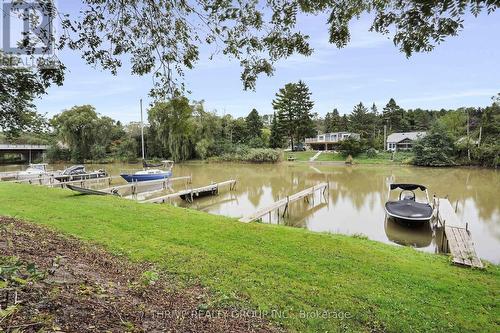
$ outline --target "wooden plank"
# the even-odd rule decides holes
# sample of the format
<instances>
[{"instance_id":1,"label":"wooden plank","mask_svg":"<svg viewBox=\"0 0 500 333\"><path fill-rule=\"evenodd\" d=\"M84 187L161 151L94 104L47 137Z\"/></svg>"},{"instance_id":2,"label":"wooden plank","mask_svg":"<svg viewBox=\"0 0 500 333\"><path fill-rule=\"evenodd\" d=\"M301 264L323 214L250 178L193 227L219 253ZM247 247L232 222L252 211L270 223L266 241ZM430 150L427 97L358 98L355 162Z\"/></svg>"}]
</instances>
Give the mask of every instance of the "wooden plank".
<instances>
[{"instance_id":1,"label":"wooden plank","mask_svg":"<svg viewBox=\"0 0 500 333\"><path fill-rule=\"evenodd\" d=\"M277 201L268 206L263 208L248 216L242 218L238 221L246 223L252 222L261 218L265 215L268 214L274 210L284 207L296 201L315 193L315 191L327 188L328 184L326 183L322 183L303 190L292 195Z\"/></svg>"},{"instance_id":2,"label":"wooden plank","mask_svg":"<svg viewBox=\"0 0 500 333\"><path fill-rule=\"evenodd\" d=\"M455 211L452 206L448 199L439 198L438 201L438 218L442 221L446 221L446 225L448 226L459 227L463 227L463 224L458 217L455 212Z\"/></svg>"},{"instance_id":3,"label":"wooden plank","mask_svg":"<svg viewBox=\"0 0 500 333\"><path fill-rule=\"evenodd\" d=\"M192 194L194 195L200 193L200 192L217 190L218 188L229 185L231 186L235 184L237 180L230 180L222 182L213 184L197 188L189 189L170 194L141 201L139 203L163 203L173 198L179 197L182 195Z\"/></svg>"},{"instance_id":4,"label":"wooden plank","mask_svg":"<svg viewBox=\"0 0 500 333\"><path fill-rule=\"evenodd\" d=\"M47 184L48 187L60 187L62 188L69 184L69 185L76 184L81 184L83 185L88 183L89 182L109 181L113 178L111 177L102 177L98 178L86 179L70 181L61 182L57 183Z\"/></svg>"},{"instance_id":5,"label":"wooden plank","mask_svg":"<svg viewBox=\"0 0 500 333\"><path fill-rule=\"evenodd\" d=\"M454 264L480 268L484 267L474 248L474 244L470 235L458 217L448 199L437 198L437 218L441 225L444 225L444 234L447 240L448 245L448 249L452 257L452 260Z\"/></svg>"}]
</instances>

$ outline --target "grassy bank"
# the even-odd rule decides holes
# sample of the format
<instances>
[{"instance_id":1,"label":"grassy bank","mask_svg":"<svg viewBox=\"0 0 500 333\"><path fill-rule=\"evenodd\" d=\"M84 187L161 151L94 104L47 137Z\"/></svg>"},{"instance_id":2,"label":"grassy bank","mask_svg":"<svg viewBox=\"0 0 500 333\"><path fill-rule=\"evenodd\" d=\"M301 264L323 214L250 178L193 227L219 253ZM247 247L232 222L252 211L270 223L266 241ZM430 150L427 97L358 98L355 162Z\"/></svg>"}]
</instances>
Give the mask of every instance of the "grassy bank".
<instances>
[{"instance_id":1,"label":"grassy bank","mask_svg":"<svg viewBox=\"0 0 500 333\"><path fill-rule=\"evenodd\" d=\"M362 153L354 157L354 163L359 164L384 164L388 165L395 164L407 164L413 155L412 153L398 152L395 154L393 159L392 153L386 152L380 152L373 156L369 156L365 153ZM315 162L345 162L346 157L339 153L329 152L324 152L318 156ZM300 162L307 161L316 154L316 151L305 151L303 152L285 152L285 160L287 160L289 156L295 157L295 160Z\"/></svg>"},{"instance_id":2,"label":"grassy bank","mask_svg":"<svg viewBox=\"0 0 500 333\"><path fill-rule=\"evenodd\" d=\"M232 219L164 205L142 204L113 197L78 196L67 190L53 189L17 184L0 184L0 215L16 216L103 245L113 253L122 254L135 261L151 261L180 281L198 281L215 292L221 304L234 302L247 304L263 311L280 310L272 319L282 323L292 331L351 331L426 332L430 331L471 332L495 332L499 330L497 297L500 286L500 268L491 265L485 272L451 266L447 257L417 252L413 249L391 246L368 240L338 235L315 234L304 230L258 224L241 224Z\"/></svg>"}]
</instances>

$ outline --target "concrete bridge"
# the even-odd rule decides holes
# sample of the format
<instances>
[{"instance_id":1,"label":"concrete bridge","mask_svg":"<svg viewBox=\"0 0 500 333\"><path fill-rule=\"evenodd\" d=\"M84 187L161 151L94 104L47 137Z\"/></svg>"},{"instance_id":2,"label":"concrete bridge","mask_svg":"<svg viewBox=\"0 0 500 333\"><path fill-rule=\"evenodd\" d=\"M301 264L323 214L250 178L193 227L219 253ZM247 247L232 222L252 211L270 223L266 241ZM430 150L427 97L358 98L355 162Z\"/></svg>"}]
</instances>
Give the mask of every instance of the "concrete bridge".
<instances>
[{"instance_id":1,"label":"concrete bridge","mask_svg":"<svg viewBox=\"0 0 500 333\"><path fill-rule=\"evenodd\" d=\"M45 153L49 147L49 145L43 145L21 144L0 144L0 155L13 154L21 155L22 159L31 163L34 160L42 158L43 160Z\"/></svg>"}]
</instances>

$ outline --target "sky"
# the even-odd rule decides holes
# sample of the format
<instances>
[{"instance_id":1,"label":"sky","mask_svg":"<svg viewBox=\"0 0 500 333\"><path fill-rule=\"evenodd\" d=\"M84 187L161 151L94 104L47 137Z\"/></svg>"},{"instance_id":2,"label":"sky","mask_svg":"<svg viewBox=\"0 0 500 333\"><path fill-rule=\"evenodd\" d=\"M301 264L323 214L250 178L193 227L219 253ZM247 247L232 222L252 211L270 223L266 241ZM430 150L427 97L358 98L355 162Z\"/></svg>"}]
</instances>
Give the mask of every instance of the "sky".
<instances>
[{"instance_id":1,"label":"sky","mask_svg":"<svg viewBox=\"0 0 500 333\"><path fill-rule=\"evenodd\" d=\"M355 104L362 102L369 107L374 102L380 111L392 96L400 106L407 109L419 107L429 109L454 108L465 106L485 106L491 104L491 96L500 92L500 10L490 15L482 14L476 18L470 16L466 17L463 30L458 36L449 38L430 53L422 53L406 58L387 36L369 32L370 17L364 16L351 23L351 43L345 48L339 49L328 43L328 28L325 16L300 16L299 28L310 36L311 46L316 50L311 57L294 56L277 64L273 77L262 76L258 79L256 91L244 91L240 76L241 70L237 61L220 56L210 61L208 52L203 52L194 70L187 72L185 78L186 87L192 92L188 97L193 100L205 100L205 109L222 114L230 114L236 117L245 116L255 107L261 114L269 114L273 112L271 103L277 91L287 83L302 80L309 86L315 106L313 111L322 116L336 107L341 114L349 113ZM133 76L124 68L117 76L89 66L82 60L77 52L62 51L57 55L68 67L64 87L50 87L47 94L36 102L39 112L52 116L75 105L89 104L94 105L99 113L124 122L140 120L139 99L143 98L147 106L151 101L147 94L152 86L152 78ZM59 9L64 12L76 13L79 8L78 1L60 1Z\"/></svg>"}]
</instances>

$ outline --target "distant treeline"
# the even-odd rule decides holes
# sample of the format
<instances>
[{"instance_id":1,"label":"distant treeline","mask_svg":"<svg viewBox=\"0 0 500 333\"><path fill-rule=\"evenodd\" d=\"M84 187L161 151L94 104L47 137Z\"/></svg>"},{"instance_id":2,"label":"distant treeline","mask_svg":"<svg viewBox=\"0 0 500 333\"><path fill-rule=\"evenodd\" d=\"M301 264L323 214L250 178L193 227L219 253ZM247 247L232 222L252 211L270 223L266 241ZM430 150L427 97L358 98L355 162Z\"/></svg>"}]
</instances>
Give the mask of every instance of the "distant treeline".
<instances>
[{"instance_id":1,"label":"distant treeline","mask_svg":"<svg viewBox=\"0 0 500 333\"><path fill-rule=\"evenodd\" d=\"M473 164L488 166L498 166L500 150L500 107L499 97L494 98L491 106L444 110L402 109L392 97L381 111L374 104L369 108L362 103L355 105L351 113L341 115L337 108L321 117L311 112L314 104L307 86L302 81L288 84L278 92L273 102L274 114L261 115L253 108L246 117L235 118L230 115L219 115L205 110L202 102L189 100L181 97L152 105L147 111L147 122L144 127L146 155L149 159L168 158L178 161L193 159L232 160L256 162L276 162L282 159L281 148L293 147L304 142L304 138L323 132L349 131L360 134L362 140L348 140L340 146L341 153L354 156L364 152L371 156L384 149L384 126L387 135L394 132L428 131L429 135L416 145L414 163L420 165L440 165ZM16 138L10 138L10 142L29 143L47 143L53 145L47 156L52 160L71 160L75 162L91 161L135 160L141 156L141 125L137 121L125 125L108 117L98 114L92 105L84 105L65 110L48 121L50 130L39 134L23 134Z\"/></svg>"}]
</instances>

